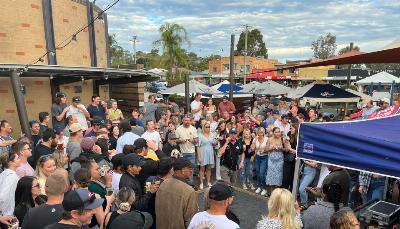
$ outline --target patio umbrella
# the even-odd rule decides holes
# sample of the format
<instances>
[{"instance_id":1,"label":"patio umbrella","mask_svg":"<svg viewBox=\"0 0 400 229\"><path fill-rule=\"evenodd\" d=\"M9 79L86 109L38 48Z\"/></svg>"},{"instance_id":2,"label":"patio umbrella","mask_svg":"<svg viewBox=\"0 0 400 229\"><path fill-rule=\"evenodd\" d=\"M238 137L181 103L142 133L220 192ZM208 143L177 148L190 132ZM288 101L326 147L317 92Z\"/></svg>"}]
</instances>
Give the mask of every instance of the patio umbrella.
<instances>
[{"instance_id":1,"label":"patio umbrella","mask_svg":"<svg viewBox=\"0 0 400 229\"><path fill-rule=\"evenodd\" d=\"M260 85L260 83L256 81L253 81L249 83L242 86L242 88L243 88L241 92L246 93L254 93L255 89Z\"/></svg>"},{"instance_id":2,"label":"patio umbrella","mask_svg":"<svg viewBox=\"0 0 400 229\"><path fill-rule=\"evenodd\" d=\"M286 94L291 91L292 91L292 89L276 82L270 80L265 82L264 82L257 86L254 91L253 93L255 94L268 95L275 96L279 95Z\"/></svg>"},{"instance_id":3,"label":"patio umbrella","mask_svg":"<svg viewBox=\"0 0 400 229\"><path fill-rule=\"evenodd\" d=\"M230 82L226 80L222 81L222 82L211 87L212 88L219 91L218 93L229 93L230 89ZM241 87L236 84L234 84L233 87L233 92L236 93L240 92L242 89L242 87Z\"/></svg>"},{"instance_id":4,"label":"patio umbrella","mask_svg":"<svg viewBox=\"0 0 400 229\"><path fill-rule=\"evenodd\" d=\"M211 94L209 95L220 93L219 91L214 89L195 80L190 80L189 83L189 93L192 94L198 93L203 94ZM163 91L160 91L160 94L184 94L185 92L185 83L183 83L167 89Z\"/></svg>"}]
</instances>

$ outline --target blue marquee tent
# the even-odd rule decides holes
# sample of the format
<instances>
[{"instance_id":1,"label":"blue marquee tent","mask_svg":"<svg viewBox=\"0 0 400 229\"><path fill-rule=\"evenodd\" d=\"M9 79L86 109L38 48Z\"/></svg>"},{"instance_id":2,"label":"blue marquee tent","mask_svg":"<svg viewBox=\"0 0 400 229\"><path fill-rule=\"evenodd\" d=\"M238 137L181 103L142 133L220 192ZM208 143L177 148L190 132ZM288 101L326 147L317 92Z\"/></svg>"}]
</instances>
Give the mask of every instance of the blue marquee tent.
<instances>
[{"instance_id":1,"label":"blue marquee tent","mask_svg":"<svg viewBox=\"0 0 400 229\"><path fill-rule=\"evenodd\" d=\"M226 80L225 80L220 83L213 86L211 88L215 89L221 92L226 94L229 93L230 89L230 82ZM233 87L233 92L236 93L242 93L240 92L243 88L239 86L236 84L234 84Z\"/></svg>"},{"instance_id":2,"label":"blue marquee tent","mask_svg":"<svg viewBox=\"0 0 400 229\"><path fill-rule=\"evenodd\" d=\"M357 95L335 86L330 84L311 83L303 87L300 87L295 90L289 92L287 97L294 99L298 99L302 98L307 101L320 102L359 102L360 96Z\"/></svg>"},{"instance_id":3,"label":"blue marquee tent","mask_svg":"<svg viewBox=\"0 0 400 229\"><path fill-rule=\"evenodd\" d=\"M299 137L297 151L297 156L303 159L307 159L349 168L357 170L370 172L383 175L400 178L400 115L398 111L397 115L375 119L344 122L322 123L309 123L301 124L299 131Z\"/></svg>"}]
</instances>

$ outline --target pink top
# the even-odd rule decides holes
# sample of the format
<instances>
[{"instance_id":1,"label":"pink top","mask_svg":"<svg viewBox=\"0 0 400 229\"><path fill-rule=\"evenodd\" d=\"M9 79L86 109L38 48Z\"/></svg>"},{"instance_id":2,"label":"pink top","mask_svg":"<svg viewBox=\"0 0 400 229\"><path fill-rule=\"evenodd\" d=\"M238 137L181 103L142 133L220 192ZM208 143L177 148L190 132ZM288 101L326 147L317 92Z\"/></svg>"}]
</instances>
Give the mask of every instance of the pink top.
<instances>
[{"instance_id":1,"label":"pink top","mask_svg":"<svg viewBox=\"0 0 400 229\"><path fill-rule=\"evenodd\" d=\"M28 164L30 163L26 163L21 165L16 169L16 173L20 178L26 176L34 176L34 169Z\"/></svg>"}]
</instances>

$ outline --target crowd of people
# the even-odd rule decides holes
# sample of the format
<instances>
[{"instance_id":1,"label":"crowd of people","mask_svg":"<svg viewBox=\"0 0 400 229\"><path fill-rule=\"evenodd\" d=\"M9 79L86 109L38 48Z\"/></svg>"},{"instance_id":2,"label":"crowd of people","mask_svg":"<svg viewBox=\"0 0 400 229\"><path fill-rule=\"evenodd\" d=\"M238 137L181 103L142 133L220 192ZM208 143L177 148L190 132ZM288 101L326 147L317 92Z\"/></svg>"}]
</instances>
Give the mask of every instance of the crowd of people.
<instances>
[{"instance_id":1,"label":"crowd of people","mask_svg":"<svg viewBox=\"0 0 400 229\"><path fill-rule=\"evenodd\" d=\"M203 104L200 94L196 94L188 112L178 106L173 97L169 97L167 102L156 102L155 97L150 95L142 110L133 108L127 116L118 107L117 101L103 102L99 96L93 96L91 105L84 107L79 97L73 97L69 106L65 93L58 92L50 112L40 112L37 120L30 121L31 137L12 138L12 124L3 119L0 124L0 160L1 164L0 183L0 221L5 229L16 221L23 229L112 228L240 228L239 218L228 208L234 201L233 185L260 195L269 197L268 212L257 224L257 228L357 228L358 223L350 209L360 202L360 196L364 202L383 198L384 177L319 164L313 161L303 161L298 203L289 191L293 186L298 126L304 122L331 121L330 117L318 115L317 109L299 107L299 100L292 100L290 104L280 100L276 106L266 97L255 98L250 107L239 113L234 104L225 97L217 106L210 98ZM205 191L205 211L199 213L197 189ZM341 227L345 222L353 227Z\"/></svg>"}]
</instances>

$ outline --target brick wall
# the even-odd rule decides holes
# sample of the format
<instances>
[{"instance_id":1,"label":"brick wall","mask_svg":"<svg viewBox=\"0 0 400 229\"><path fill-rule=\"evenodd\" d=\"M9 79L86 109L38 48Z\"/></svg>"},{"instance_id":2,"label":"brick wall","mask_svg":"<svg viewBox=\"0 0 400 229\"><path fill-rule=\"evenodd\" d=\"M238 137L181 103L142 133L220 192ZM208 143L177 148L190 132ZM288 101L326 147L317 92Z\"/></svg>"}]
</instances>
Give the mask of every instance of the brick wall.
<instances>
[{"instance_id":1,"label":"brick wall","mask_svg":"<svg viewBox=\"0 0 400 229\"><path fill-rule=\"evenodd\" d=\"M44 31L43 13L42 0L8 0L6 1L1 1L0 28L0 63L28 64L36 60L46 52L46 45ZM70 0L52 0L53 21L56 45L70 36L78 29L87 24L87 10L86 5ZM69 66L77 66L90 67L90 54L88 30L86 29L77 36L77 44L71 44L61 50L57 50L57 57L58 65ZM95 26L98 67L106 67L107 60L106 55L105 28L103 23L96 21ZM37 64L47 64L47 59L44 57L44 63Z\"/></svg>"}]
</instances>

